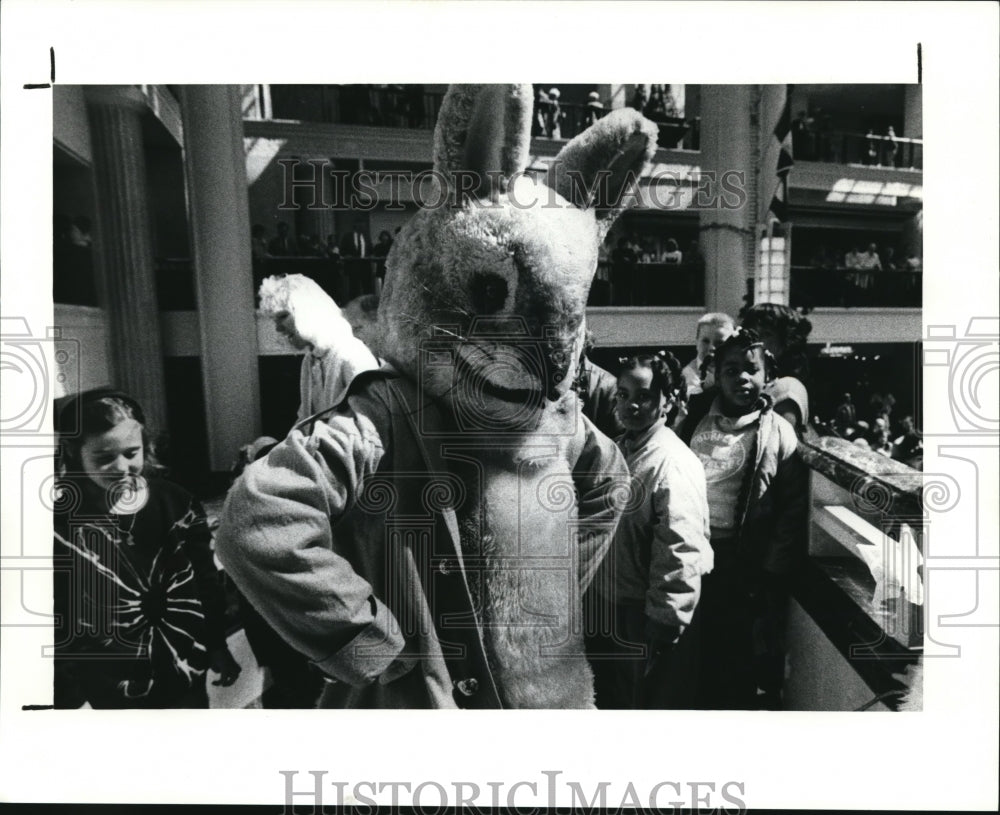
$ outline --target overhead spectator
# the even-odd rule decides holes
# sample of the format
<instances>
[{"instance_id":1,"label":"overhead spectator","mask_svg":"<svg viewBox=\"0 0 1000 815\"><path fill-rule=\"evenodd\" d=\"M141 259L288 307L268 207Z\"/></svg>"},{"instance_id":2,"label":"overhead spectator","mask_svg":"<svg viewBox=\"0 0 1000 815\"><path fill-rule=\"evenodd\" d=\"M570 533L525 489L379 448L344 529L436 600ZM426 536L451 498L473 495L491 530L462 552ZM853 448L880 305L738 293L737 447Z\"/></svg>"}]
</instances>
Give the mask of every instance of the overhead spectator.
<instances>
[{"instance_id":1,"label":"overhead spectator","mask_svg":"<svg viewBox=\"0 0 1000 815\"><path fill-rule=\"evenodd\" d=\"M369 237L364 219L359 217L354 220L352 230L344 235L340 244L341 256L346 259L344 265L346 292L345 297L352 298L367 293L371 293L371 287L374 283L374 274L370 263L359 262L371 257L372 251L371 241Z\"/></svg>"},{"instance_id":2,"label":"overhead spectator","mask_svg":"<svg viewBox=\"0 0 1000 815\"><path fill-rule=\"evenodd\" d=\"M793 156L798 160L810 160L812 156L812 151L810 142L811 128L806 112L800 110L792 122L792 144Z\"/></svg>"},{"instance_id":3,"label":"overhead spectator","mask_svg":"<svg viewBox=\"0 0 1000 815\"><path fill-rule=\"evenodd\" d=\"M633 305L635 298L637 256L627 237L623 236L618 239L618 244L611 256L612 268L612 286L616 305Z\"/></svg>"},{"instance_id":4,"label":"overhead spectator","mask_svg":"<svg viewBox=\"0 0 1000 815\"><path fill-rule=\"evenodd\" d=\"M681 115L670 85L666 83L663 87L663 104L666 117L671 118L676 118Z\"/></svg>"},{"instance_id":5,"label":"overhead spectator","mask_svg":"<svg viewBox=\"0 0 1000 815\"><path fill-rule=\"evenodd\" d=\"M890 125L887 130L886 136L884 140L884 163L886 166L895 167L898 148L894 127Z\"/></svg>"},{"instance_id":6,"label":"overhead spectator","mask_svg":"<svg viewBox=\"0 0 1000 815\"><path fill-rule=\"evenodd\" d=\"M374 257L386 257L391 249L393 244L393 239L388 231L383 230L379 234L378 240L371 250Z\"/></svg>"},{"instance_id":7,"label":"overhead spectator","mask_svg":"<svg viewBox=\"0 0 1000 815\"><path fill-rule=\"evenodd\" d=\"M631 104L632 108L641 112L645 110L647 102L647 95L645 85L640 84L635 86L635 92Z\"/></svg>"},{"instance_id":8,"label":"overhead spectator","mask_svg":"<svg viewBox=\"0 0 1000 815\"><path fill-rule=\"evenodd\" d=\"M340 243L340 252L343 257L352 258L365 258L371 255L371 242L364 224L364 220L359 218L355 220L351 231L344 234Z\"/></svg>"},{"instance_id":9,"label":"overhead spectator","mask_svg":"<svg viewBox=\"0 0 1000 815\"><path fill-rule=\"evenodd\" d=\"M870 243L865 252L861 253L857 256L858 269L870 271L874 270L877 271L882 269L881 262L878 253L876 243Z\"/></svg>"},{"instance_id":10,"label":"overhead spectator","mask_svg":"<svg viewBox=\"0 0 1000 815\"><path fill-rule=\"evenodd\" d=\"M860 269L860 258L862 253L856 244L852 249L847 252L844 259L844 268L849 269Z\"/></svg>"},{"instance_id":11,"label":"overhead spectator","mask_svg":"<svg viewBox=\"0 0 1000 815\"><path fill-rule=\"evenodd\" d=\"M251 229L251 249L253 262L258 263L264 261L268 255L268 248L265 227L261 224L254 224Z\"/></svg>"},{"instance_id":12,"label":"overhead spectator","mask_svg":"<svg viewBox=\"0 0 1000 815\"><path fill-rule=\"evenodd\" d=\"M661 122L665 120L667 116L662 85L654 84L651 89L649 99L643 111L645 116L650 119L657 122Z\"/></svg>"},{"instance_id":13,"label":"overhead spectator","mask_svg":"<svg viewBox=\"0 0 1000 815\"><path fill-rule=\"evenodd\" d=\"M561 139L561 121L564 115L559 102L561 93L557 87L552 87L548 93L548 99L549 101L546 114L546 137L554 139Z\"/></svg>"},{"instance_id":14,"label":"overhead spectator","mask_svg":"<svg viewBox=\"0 0 1000 815\"><path fill-rule=\"evenodd\" d=\"M277 236L272 239L268 245L268 251L271 255L279 257L297 255L295 242L290 235L290 230L288 224L280 220L276 226Z\"/></svg>"},{"instance_id":15,"label":"overhead spectator","mask_svg":"<svg viewBox=\"0 0 1000 815\"><path fill-rule=\"evenodd\" d=\"M662 257L662 262L674 264L679 264L683 262L683 254L679 249L677 242L672 237L666 240L665 251Z\"/></svg>"},{"instance_id":16,"label":"overhead spectator","mask_svg":"<svg viewBox=\"0 0 1000 815\"><path fill-rule=\"evenodd\" d=\"M588 127L596 123L604 114L604 106L597 91L593 91L588 94L588 100L586 104L586 111L584 123L584 127Z\"/></svg>"},{"instance_id":17,"label":"overhead spectator","mask_svg":"<svg viewBox=\"0 0 1000 815\"><path fill-rule=\"evenodd\" d=\"M534 134L537 136L547 136L547 120L550 103L549 95L543 88L539 88L537 92L537 98L535 104L533 127Z\"/></svg>"},{"instance_id":18,"label":"overhead spectator","mask_svg":"<svg viewBox=\"0 0 1000 815\"><path fill-rule=\"evenodd\" d=\"M871 165L875 165L879 164L879 159L881 148L880 139L874 133L873 129L869 128L866 134L866 143L867 149L866 160L866 164Z\"/></svg>"},{"instance_id":19,"label":"overhead spectator","mask_svg":"<svg viewBox=\"0 0 1000 815\"><path fill-rule=\"evenodd\" d=\"M318 236L311 234L302 234L299 240L299 255L305 257L326 257L326 252L325 248L320 242Z\"/></svg>"}]
</instances>

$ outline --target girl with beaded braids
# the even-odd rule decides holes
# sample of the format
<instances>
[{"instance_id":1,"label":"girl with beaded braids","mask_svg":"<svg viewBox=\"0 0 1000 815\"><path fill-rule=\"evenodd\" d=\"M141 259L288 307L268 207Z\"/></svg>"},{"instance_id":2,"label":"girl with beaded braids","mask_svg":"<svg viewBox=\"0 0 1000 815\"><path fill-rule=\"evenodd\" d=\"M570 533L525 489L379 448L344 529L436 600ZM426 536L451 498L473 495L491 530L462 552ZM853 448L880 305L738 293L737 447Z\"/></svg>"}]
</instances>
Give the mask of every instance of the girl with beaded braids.
<instances>
[{"instance_id":1,"label":"girl with beaded braids","mask_svg":"<svg viewBox=\"0 0 1000 815\"><path fill-rule=\"evenodd\" d=\"M106 388L71 396L57 406L60 457L53 512L55 641L54 702L55 708L150 708L207 707L206 672L209 668L221 675L215 685L232 685L241 670L227 647L223 619L225 599L214 563L206 517L200 503L185 490L158 476L161 469L154 466L142 407L126 394Z\"/></svg>"},{"instance_id":2,"label":"girl with beaded braids","mask_svg":"<svg viewBox=\"0 0 1000 815\"><path fill-rule=\"evenodd\" d=\"M706 414L690 413L682 433L705 468L714 570L704 581L699 616L701 646L700 707L711 709L779 708L784 666L784 631L790 582L804 552L808 495L808 472L797 451L797 438L792 425L774 411L766 389L773 375L773 362L759 335L741 327L714 350L717 392Z\"/></svg>"},{"instance_id":3,"label":"girl with beaded braids","mask_svg":"<svg viewBox=\"0 0 1000 815\"><path fill-rule=\"evenodd\" d=\"M772 303L757 303L741 312L741 327L755 332L774 360L775 371L765 390L772 400L775 412L791 423L801 439L809 421L809 401L806 386L809 376L809 366L806 350L808 338L812 325L803 312L784 305Z\"/></svg>"},{"instance_id":4,"label":"girl with beaded braids","mask_svg":"<svg viewBox=\"0 0 1000 815\"><path fill-rule=\"evenodd\" d=\"M692 639L686 634L699 598L702 575L712 568L704 471L698 460L669 427L686 398L686 385L680 364L671 354L664 351L622 359L617 383L616 412L625 431L616 441L628 464L631 480L630 498L608 554L594 583L594 603L601 612L604 637L591 643L599 707L683 709L693 707L696 681ZM605 659L596 659L601 650Z\"/></svg>"}]
</instances>

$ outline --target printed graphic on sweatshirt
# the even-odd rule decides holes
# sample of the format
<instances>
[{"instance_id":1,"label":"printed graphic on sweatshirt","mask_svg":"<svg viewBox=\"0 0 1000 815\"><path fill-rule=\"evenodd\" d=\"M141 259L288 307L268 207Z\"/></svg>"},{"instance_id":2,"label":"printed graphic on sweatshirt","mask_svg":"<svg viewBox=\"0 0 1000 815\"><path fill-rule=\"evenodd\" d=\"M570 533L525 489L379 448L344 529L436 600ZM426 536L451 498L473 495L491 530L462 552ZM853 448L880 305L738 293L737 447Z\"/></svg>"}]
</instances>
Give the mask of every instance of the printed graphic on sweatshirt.
<instances>
[{"instance_id":1,"label":"printed graphic on sweatshirt","mask_svg":"<svg viewBox=\"0 0 1000 815\"><path fill-rule=\"evenodd\" d=\"M754 435L753 430L736 432L719 430L714 428L703 432L698 432L692 440L692 449L704 466L707 484L711 484L726 480L739 474L750 457Z\"/></svg>"}]
</instances>

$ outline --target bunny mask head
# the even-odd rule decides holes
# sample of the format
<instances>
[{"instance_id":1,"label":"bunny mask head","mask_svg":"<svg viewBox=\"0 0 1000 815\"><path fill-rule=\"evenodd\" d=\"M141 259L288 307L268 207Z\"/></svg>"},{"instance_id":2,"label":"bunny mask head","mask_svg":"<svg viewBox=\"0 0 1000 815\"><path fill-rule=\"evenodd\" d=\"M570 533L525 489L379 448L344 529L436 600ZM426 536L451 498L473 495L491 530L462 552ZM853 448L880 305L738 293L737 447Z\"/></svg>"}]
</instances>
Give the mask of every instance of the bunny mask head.
<instances>
[{"instance_id":1,"label":"bunny mask head","mask_svg":"<svg viewBox=\"0 0 1000 815\"><path fill-rule=\"evenodd\" d=\"M400 232L387 259L387 272L378 314L385 358L417 380L424 394L482 418L484 428L535 429L547 408L566 399L583 344L586 301L597 263L598 247L616 217L629 204L630 192L656 147L656 126L631 109L615 110L564 146L550 167L544 183L524 174L529 162L532 98L531 85L452 85L443 101L434 140L435 176L443 186L440 206L423 208Z\"/></svg>"}]
</instances>

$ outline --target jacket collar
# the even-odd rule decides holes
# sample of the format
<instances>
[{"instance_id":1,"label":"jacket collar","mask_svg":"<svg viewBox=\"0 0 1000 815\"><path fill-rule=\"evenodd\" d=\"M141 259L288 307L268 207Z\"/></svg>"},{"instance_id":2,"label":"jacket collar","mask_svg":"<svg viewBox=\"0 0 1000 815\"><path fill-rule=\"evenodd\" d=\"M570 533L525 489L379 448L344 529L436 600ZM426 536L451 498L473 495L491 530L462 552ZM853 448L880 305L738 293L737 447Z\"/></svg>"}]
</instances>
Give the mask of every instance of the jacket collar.
<instances>
[{"instance_id":1,"label":"jacket collar","mask_svg":"<svg viewBox=\"0 0 1000 815\"><path fill-rule=\"evenodd\" d=\"M772 409L773 405L771 398L768 394L762 392L753 411L738 417L730 417L723 413L721 407L721 395L716 396L711 405L707 415L719 417L729 420L735 429L740 429L753 423Z\"/></svg>"}]
</instances>

